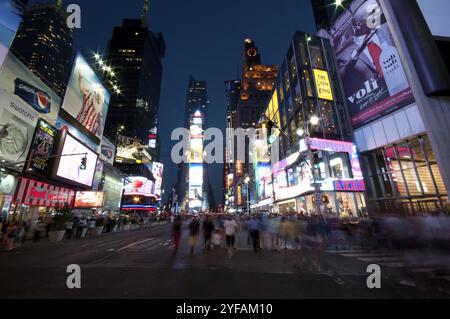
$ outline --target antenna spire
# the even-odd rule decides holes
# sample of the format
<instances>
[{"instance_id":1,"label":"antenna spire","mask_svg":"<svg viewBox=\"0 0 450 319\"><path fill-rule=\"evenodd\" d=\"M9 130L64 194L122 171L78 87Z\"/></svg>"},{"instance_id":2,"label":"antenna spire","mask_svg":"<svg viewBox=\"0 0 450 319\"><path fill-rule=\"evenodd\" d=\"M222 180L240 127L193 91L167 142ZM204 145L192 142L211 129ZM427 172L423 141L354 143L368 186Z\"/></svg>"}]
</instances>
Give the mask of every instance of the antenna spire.
<instances>
[{"instance_id":1,"label":"antenna spire","mask_svg":"<svg viewBox=\"0 0 450 319\"><path fill-rule=\"evenodd\" d=\"M141 18L143 25L147 26L148 20L149 5L149 1L148 0L144 0L143 10Z\"/></svg>"}]
</instances>

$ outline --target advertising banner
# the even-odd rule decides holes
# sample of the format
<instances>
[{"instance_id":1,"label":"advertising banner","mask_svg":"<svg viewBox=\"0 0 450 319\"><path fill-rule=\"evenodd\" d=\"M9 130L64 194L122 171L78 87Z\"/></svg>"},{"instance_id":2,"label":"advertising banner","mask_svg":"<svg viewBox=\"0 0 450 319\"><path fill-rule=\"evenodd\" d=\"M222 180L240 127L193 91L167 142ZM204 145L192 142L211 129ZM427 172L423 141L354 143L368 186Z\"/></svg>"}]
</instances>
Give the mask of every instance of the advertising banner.
<instances>
[{"instance_id":1,"label":"advertising banner","mask_svg":"<svg viewBox=\"0 0 450 319\"><path fill-rule=\"evenodd\" d=\"M112 165L114 163L114 159L116 148L114 144L108 139L104 136L103 135L102 141L100 147L100 158L104 161Z\"/></svg>"},{"instance_id":2,"label":"advertising banner","mask_svg":"<svg viewBox=\"0 0 450 319\"><path fill-rule=\"evenodd\" d=\"M413 102L414 98L401 61L383 12L377 0L354 0L348 10L343 12L329 32L333 40L338 62L339 69L343 82L344 90L351 113L354 127L359 127L377 118Z\"/></svg>"},{"instance_id":3,"label":"advertising banner","mask_svg":"<svg viewBox=\"0 0 450 319\"><path fill-rule=\"evenodd\" d=\"M36 173L43 175L47 175L53 149L57 133L57 130L46 122L41 119L38 122L33 139L29 152L28 159L26 166L26 170L31 172Z\"/></svg>"},{"instance_id":4,"label":"advertising banner","mask_svg":"<svg viewBox=\"0 0 450 319\"><path fill-rule=\"evenodd\" d=\"M100 139L102 138L110 99L110 95L90 66L79 53L76 58L75 63L63 103L62 108L80 123L88 131Z\"/></svg>"},{"instance_id":5,"label":"advertising banner","mask_svg":"<svg viewBox=\"0 0 450 319\"><path fill-rule=\"evenodd\" d=\"M94 150L98 150L98 152L100 152L100 148L98 144L94 142L76 128L60 117L58 117L55 125L58 130L65 130L69 132L72 135L90 148Z\"/></svg>"},{"instance_id":6,"label":"advertising banner","mask_svg":"<svg viewBox=\"0 0 450 319\"><path fill-rule=\"evenodd\" d=\"M76 195L74 204L74 208L94 208L103 207L104 197L104 192L77 192Z\"/></svg>"},{"instance_id":7,"label":"advertising banner","mask_svg":"<svg viewBox=\"0 0 450 319\"><path fill-rule=\"evenodd\" d=\"M49 184L21 177L19 180L19 184L17 194L15 197L15 201L19 204L32 206L53 207L61 207L66 205L70 208L72 208L75 197L75 191L70 189Z\"/></svg>"},{"instance_id":8,"label":"advertising banner","mask_svg":"<svg viewBox=\"0 0 450 319\"><path fill-rule=\"evenodd\" d=\"M66 133L62 151L59 152L60 157L57 165L56 178L62 179L69 183L71 183L88 187L92 187L94 175L96 170L98 155L68 133ZM84 170L82 167L83 158L86 158L86 164Z\"/></svg>"},{"instance_id":9,"label":"advertising banner","mask_svg":"<svg viewBox=\"0 0 450 319\"><path fill-rule=\"evenodd\" d=\"M162 163L154 162L152 164L152 174L155 179L155 194L161 197L162 193L162 189L163 175L164 166Z\"/></svg>"},{"instance_id":10,"label":"advertising banner","mask_svg":"<svg viewBox=\"0 0 450 319\"><path fill-rule=\"evenodd\" d=\"M0 90L0 114L0 161L4 161L12 170L22 171L27 154L31 144L36 124L39 118L38 113L29 107L21 100L17 97L10 94L1 89Z\"/></svg>"},{"instance_id":11,"label":"advertising banner","mask_svg":"<svg viewBox=\"0 0 450 319\"><path fill-rule=\"evenodd\" d=\"M15 176L1 172L0 173L0 193L3 194L9 195L13 195L14 192L16 187L17 181L18 180Z\"/></svg>"},{"instance_id":12,"label":"advertising banner","mask_svg":"<svg viewBox=\"0 0 450 319\"><path fill-rule=\"evenodd\" d=\"M145 164L151 162L151 156L149 153L149 147L143 144L140 140L124 136L118 136L117 147L116 162L123 163L132 164L136 163L140 164L143 163Z\"/></svg>"},{"instance_id":13,"label":"advertising banner","mask_svg":"<svg viewBox=\"0 0 450 319\"><path fill-rule=\"evenodd\" d=\"M14 0L0 0L0 69L8 53L11 44L15 36L21 20L21 16L23 13L25 6L22 1Z\"/></svg>"},{"instance_id":14,"label":"advertising banner","mask_svg":"<svg viewBox=\"0 0 450 319\"><path fill-rule=\"evenodd\" d=\"M321 99L332 101L334 100L328 72L323 70L315 69L313 69L314 76L317 92L318 97Z\"/></svg>"},{"instance_id":15,"label":"advertising banner","mask_svg":"<svg viewBox=\"0 0 450 319\"><path fill-rule=\"evenodd\" d=\"M128 179L132 182L124 186L124 195L127 196L141 196L154 197L154 183L148 179L144 177L128 177Z\"/></svg>"},{"instance_id":16,"label":"advertising banner","mask_svg":"<svg viewBox=\"0 0 450 319\"><path fill-rule=\"evenodd\" d=\"M61 101L58 95L55 93L25 66L20 60L11 53L7 56L0 74L0 88L15 96L26 105L28 109L33 111L41 118L53 125L58 117Z\"/></svg>"},{"instance_id":17,"label":"advertising banner","mask_svg":"<svg viewBox=\"0 0 450 319\"><path fill-rule=\"evenodd\" d=\"M203 163L203 139L191 139L190 144L190 163Z\"/></svg>"}]
</instances>

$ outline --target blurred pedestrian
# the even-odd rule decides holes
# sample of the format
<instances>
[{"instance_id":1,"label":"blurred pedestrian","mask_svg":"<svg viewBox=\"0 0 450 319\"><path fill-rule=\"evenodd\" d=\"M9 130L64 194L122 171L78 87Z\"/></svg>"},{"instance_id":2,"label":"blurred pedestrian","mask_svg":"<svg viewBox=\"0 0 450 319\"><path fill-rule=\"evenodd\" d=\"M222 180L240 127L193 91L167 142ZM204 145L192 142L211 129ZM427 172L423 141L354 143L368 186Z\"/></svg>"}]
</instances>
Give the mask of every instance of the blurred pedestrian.
<instances>
[{"instance_id":1,"label":"blurred pedestrian","mask_svg":"<svg viewBox=\"0 0 450 319\"><path fill-rule=\"evenodd\" d=\"M179 246L181 237L182 223L180 216L177 216L174 221L172 227L172 231L173 243L175 251L176 253L178 250Z\"/></svg>"},{"instance_id":2,"label":"blurred pedestrian","mask_svg":"<svg viewBox=\"0 0 450 319\"><path fill-rule=\"evenodd\" d=\"M230 259L233 256L235 248L235 238L237 230L237 224L235 220L230 216L224 223L225 232L226 238L226 243L228 250L228 255Z\"/></svg>"},{"instance_id":3,"label":"blurred pedestrian","mask_svg":"<svg viewBox=\"0 0 450 319\"><path fill-rule=\"evenodd\" d=\"M210 216L208 215L207 214L206 218L203 223L202 227L204 239L204 250L210 250L211 248L211 242L212 234L215 229L215 227L213 223L210 219Z\"/></svg>"},{"instance_id":4,"label":"blurred pedestrian","mask_svg":"<svg viewBox=\"0 0 450 319\"><path fill-rule=\"evenodd\" d=\"M254 251L257 252L261 249L260 246L260 233L261 227L259 218L256 215L248 221L248 228L251 238Z\"/></svg>"},{"instance_id":5,"label":"blurred pedestrian","mask_svg":"<svg viewBox=\"0 0 450 319\"><path fill-rule=\"evenodd\" d=\"M189 225L190 236L189 239L189 243L191 255L193 256L195 247L197 244L200 228L200 224L198 219L195 215Z\"/></svg>"},{"instance_id":6,"label":"blurred pedestrian","mask_svg":"<svg viewBox=\"0 0 450 319\"><path fill-rule=\"evenodd\" d=\"M74 220L70 219L66 222L66 237L67 239L71 239L73 236L73 221Z\"/></svg>"}]
</instances>

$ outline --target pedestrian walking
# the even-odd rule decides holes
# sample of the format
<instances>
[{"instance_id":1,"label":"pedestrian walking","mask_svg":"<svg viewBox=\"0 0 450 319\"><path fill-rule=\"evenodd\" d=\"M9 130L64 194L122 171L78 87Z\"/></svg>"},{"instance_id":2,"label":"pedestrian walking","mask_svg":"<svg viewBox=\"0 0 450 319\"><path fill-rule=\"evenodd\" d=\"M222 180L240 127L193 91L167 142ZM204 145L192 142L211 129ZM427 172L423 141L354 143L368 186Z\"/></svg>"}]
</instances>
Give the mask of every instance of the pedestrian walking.
<instances>
[{"instance_id":1,"label":"pedestrian walking","mask_svg":"<svg viewBox=\"0 0 450 319\"><path fill-rule=\"evenodd\" d=\"M261 249L260 246L260 229L261 229L259 217L255 215L254 217L249 220L248 224L248 228L250 235L254 251L257 252Z\"/></svg>"},{"instance_id":2,"label":"pedestrian walking","mask_svg":"<svg viewBox=\"0 0 450 319\"><path fill-rule=\"evenodd\" d=\"M204 250L211 250L211 242L212 234L215 229L214 223L211 221L209 216L207 214L206 218L203 223L202 227L204 239Z\"/></svg>"},{"instance_id":3,"label":"pedestrian walking","mask_svg":"<svg viewBox=\"0 0 450 319\"><path fill-rule=\"evenodd\" d=\"M230 216L224 223L224 226L226 238L226 244L227 246L229 259L233 256L235 248L235 238L238 226L235 220Z\"/></svg>"},{"instance_id":4,"label":"pedestrian walking","mask_svg":"<svg viewBox=\"0 0 450 319\"><path fill-rule=\"evenodd\" d=\"M74 220L70 219L66 222L66 237L67 239L71 239L73 235L73 221Z\"/></svg>"},{"instance_id":5,"label":"pedestrian walking","mask_svg":"<svg viewBox=\"0 0 450 319\"><path fill-rule=\"evenodd\" d=\"M181 236L182 222L180 216L177 216L174 221L172 227L172 231L173 243L175 251L176 252L177 252L179 247Z\"/></svg>"},{"instance_id":6,"label":"pedestrian walking","mask_svg":"<svg viewBox=\"0 0 450 319\"><path fill-rule=\"evenodd\" d=\"M79 222L77 231L76 238L81 238L83 234L83 230L87 227L87 221L85 217L82 217Z\"/></svg>"},{"instance_id":7,"label":"pedestrian walking","mask_svg":"<svg viewBox=\"0 0 450 319\"><path fill-rule=\"evenodd\" d=\"M15 222L9 224L7 229L6 232L6 237L4 241L4 246L6 251L12 251L14 248L14 243L19 231L17 222Z\"/></svg>"},{"instance_id":8,"label":"pedestrian walking","mask_svg":"<svg viewBox=\"0 0 450 319\"><path fill-rule=\"evenodd\" d=\"M197 244L200 228L200 224L198 219L195 215L189 225L189 233L190 231L189 243L191 255L195 254L194 253L195 247Z\"/></svg>"}]
</instances>

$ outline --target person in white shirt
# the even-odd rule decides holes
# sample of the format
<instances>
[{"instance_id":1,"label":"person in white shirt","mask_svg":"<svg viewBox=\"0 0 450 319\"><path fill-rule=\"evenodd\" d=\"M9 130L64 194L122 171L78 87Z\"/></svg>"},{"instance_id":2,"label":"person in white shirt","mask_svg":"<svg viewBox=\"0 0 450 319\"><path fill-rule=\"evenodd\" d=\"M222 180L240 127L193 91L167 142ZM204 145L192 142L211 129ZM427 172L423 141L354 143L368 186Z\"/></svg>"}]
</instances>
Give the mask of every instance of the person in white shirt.
<instances>
[{"instance_id":1,"label":"person in white shirt","mask_svg":"<svg viewBox=\"0 0 450 319\"><path fill-rule=\"evenodd\" d=\"M230 258L232 257L234 252L235 246L235 239L237 228L237 224L235 220L231 217L228 217L224 224L225 231L226 237L226 242L228 249L228 253Z\"/></svg>"}]
</instances>

